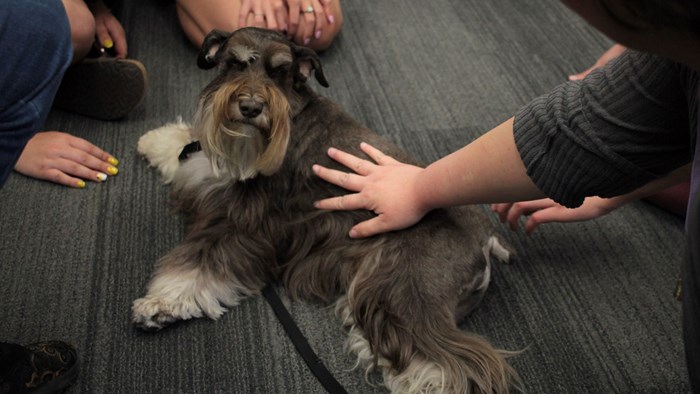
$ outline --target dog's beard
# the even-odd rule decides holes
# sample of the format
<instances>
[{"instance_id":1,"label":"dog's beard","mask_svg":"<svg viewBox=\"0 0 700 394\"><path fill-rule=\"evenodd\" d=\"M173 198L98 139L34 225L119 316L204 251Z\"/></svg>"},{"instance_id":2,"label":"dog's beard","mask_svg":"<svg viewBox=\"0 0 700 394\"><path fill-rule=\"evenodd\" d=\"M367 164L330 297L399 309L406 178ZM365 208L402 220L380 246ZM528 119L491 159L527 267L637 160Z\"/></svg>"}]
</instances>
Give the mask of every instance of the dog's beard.
<instances>
[{"instance_id":1,"label":"dog's beard","mask_svg":"<svg viewBox=\"0 0 700 394\"><path fill-rule=\"evenodd\" d=\"M238 97L237 86L232 83L221 87L214 93L202 101L195 116L195 130L205 153L211 162L213 175L219 178L228 177L237 180L245 180L261 174L268 176L274 174L282 165L288 145L290 134L289 104L282 94L273 88L263 87L263 94L268 110L254 119L246 119L236 111L237 102L230 97Z\"/></svg>"}]
</instances>

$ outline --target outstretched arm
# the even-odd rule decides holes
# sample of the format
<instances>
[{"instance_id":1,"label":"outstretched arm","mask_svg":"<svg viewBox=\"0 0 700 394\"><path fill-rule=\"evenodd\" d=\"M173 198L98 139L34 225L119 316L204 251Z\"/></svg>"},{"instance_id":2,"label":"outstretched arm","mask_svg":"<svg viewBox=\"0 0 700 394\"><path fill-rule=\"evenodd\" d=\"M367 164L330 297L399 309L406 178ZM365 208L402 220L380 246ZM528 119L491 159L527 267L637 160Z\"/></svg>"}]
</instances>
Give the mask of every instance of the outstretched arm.
<instances>
[{"instance_id":1,"label":"outstretched arm","mask_svg":"<svg viewBox=\"0 0 700 394\"><path fill-rule=\"evenodd\" d=\"M463 148L433 163L424 169L399 162L366 144L361 145L362 150L370 156L374 163L335 149L329 150L329 156L357 173L348 173L330 169L317 165L313 166L315 173L324 180L345 188L355 193L318 201L315 206L320 209L337 210L369 209L375 212L377 217L355 225L350 232L350 237L365 237L384 232L405 228L414 224L432 209L465 204L518 201L545 197L529 178L516 147L513 135L513 119L511 118Z\"/></svg>"}]
</instances>

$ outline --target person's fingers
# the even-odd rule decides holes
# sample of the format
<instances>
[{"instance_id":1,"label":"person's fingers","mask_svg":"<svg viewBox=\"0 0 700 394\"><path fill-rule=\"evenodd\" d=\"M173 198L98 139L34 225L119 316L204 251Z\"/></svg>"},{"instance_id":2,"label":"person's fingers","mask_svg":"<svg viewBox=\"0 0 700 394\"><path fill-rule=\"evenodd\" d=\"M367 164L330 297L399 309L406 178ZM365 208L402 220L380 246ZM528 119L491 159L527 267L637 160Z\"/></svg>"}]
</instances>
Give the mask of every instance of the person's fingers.
<instances>
[{"instance_id":1,"label":"person's fingers","mask_svg":"<svg viewBox=\"0 0 700 394\"><path fill-rule=\"evenodd\" d=\"M279 30L285 34L287 34L288 28L288 12L284 3L282 0L274 0L272 6L272 8L275 19L276 19Z\"/></svg>"},{"instance_id":2,"label":"person's fingers","mask_svg":"<svg viewBox=\"0 0 700 394\"><path fill-rule=\"evenodd\" d=\"M288 29L287 34L289 38L295 38L296 34L299 27L301 16L301 9L300 0L287 0L288 10Z\"/></svg>"},{"instance_id":3,"label":"person's fingers","mask_svg":"<svg viewBox=\"0 0 700 394\"><path fill-rule=\"evenodd\" d=\"M72 149L62 153L62 159L69 161L90 170L90 172L71 170L67 171L73 175L81 177L85 179L104 181L107 175L116 175L118 171L117 167L94 156L84 151L76 149Z\"/></svg>"},{"instance_id":4,"label":"person's fingers","mask_svg":"<svg viewBox=\"0 0 700 394\"><path fill-rule=\"evenodd\" d=\"M251 12L252 8L252 0L242 0L239 10L238 23L238 28L248 27L247 23L248 17Z\"/></svg>"},{"instance_id":5,"label":"person's fingers","mask_svg":"<svg viewBox=\"0 0 700 394\"><path fill-rule=\"evenodd\" d=\"M84 180L77 178L71 176L55 168L48 169L40 176L38 178L66 186L76 188L85 188L86 184Z\"/></svg>"},{"instance_id":6,"label":"person's fingers","mask_svg":"<svg viewBox=\"0 0 700 394\"><path fill-rule=\"evenodd\" d=\"M315 19L315 10L311 2L307 1L303 5L301 9L303 17L304 22L300 24L300 30L301 40L304 46L306 46L310 43L314 33Z\"/></svg>"},{"instance_id":7,"label":"person's fingers","mask_svg":"<svg viewBox=\"0 0 700 394\"><path fill-rule=\"evenodd\" d=\"M328 24L334 24L335 21L332 12L331 3L332 5L332 0L320 0L321 3L327 20Z\"/></svg>"},{"instance_id":8,"label":"person's fingers","mask_svg":"<svg viewBox=\"0 0 700 394\"><path fill-rule=\"evenodd\" d=\"M500 223L505 223L506 219L507 219L507 215L512 203L501 203L497 204L492 204L491 207L492 211L496 213L498 215Z\"/></svg>"},{"instance_id":9,"label":"person's fingers","mask_svg":"<svg viewBox=\"0 0 700 394\"><path fill-rule=\"evenodd\" d=\"M104 25L106 29L108 34L113 42L114 50L117 58L126 58L128 54L128 46L125 32L123 27L119 21L113 17L106 20Z\"/></svg>"},{"instance_id":10,"label":"person's fingers","mask_svg":"<svg viewBox=\"0 0 700 394\"><path fill-rule=\"evenodd\" d=\"M374 164L366 160L357 157L353 155L337 149L335 148L329 148L328 152L328 156L334 160L361 175L365 175L369 174Z\"/></svg>"},{"instance_id":11,"label":"person's fingers","mask_svg":"<svg viewBox=\"0 0 700 394\"><path fill-rule=\"evenodd\" d=\"M312 168L315 174L322 179L335 185L351 191L361 191L364 184L362 176L337 170L329 169L319 165L314 165Z\"/></svg>"},{"instance_id":12,"label":"person's fingers","mask_svg":"<svg viewBox=\"0 0 700 394\"><path fill-rule=\"evenodd\" d=\"M539 200L528 201L515 203L509 208L506 216L506 220L509 224L512 230L517 230L519 219L523 216L532 215L557 205L551 199L541 199Z\"/></svg>"},{"instance_id":13,"label":"person's fingers","mask_svg":"<svg viewBox=\"0 0 700 394\"><path fill-rule=\"evenodd\" d=\"M107 173L91 168L77 161L66 158L55 159L53 164L53 168L69 176L91 181L98 182L104 182L107 178ZM114 171L110 171L110 175L116 175L117 171L115 166Z\"/></svg>"},{"instance_id":14,"label":"person's fingers","mask_svg":"<svg viewBox=\"0 0 700 394\"><path fill-rule=\"evenodd\" d=\"M326 22L326 18L325 9L321 3L317 0L312 0L312 8L313 6L315 16L314 21L314 25L312 31L314 39L318 40L323 33L325 26Z\"/></svg>"},{"instance_id":15,"label":"person's fingers","mask_svg":"<svg viewBox=\"0 0 700 394\"><path fill-rule=\"evenodd\" d=\"M352 238L364 238L388 231L390 227L385 224L381 215L373 218L360 223L352 227L348 235Z\"/></svg>"},{"instance_id":16,"label":"person's fingers","mask_svg":"<svg viewBox=\"0 0 700 394\"><path fill-rule=\"evenodd\" d=\"M541 224L552 222L551 217L549 219L549 213L550 209L544 209L546 210L539 211L531 215L526 222L524 228L526 235L531 235L537 228Z\"/></svg>"},{"instance_id":17,"label":"person's fingers","mask_svg":"<svg viewBox=\"0 0 700 394\"><path fill-rule=\"evenodd\" d=\"M325 210L353 210L366 209L366 202L360 194L357 193L353 194L349 194L341 196L328 198L314 202L314 208Z\"/></svg>"},{"instance_id":18,"label":"person's fingers","mask_svg":"<svg viewBox=\"0 0 700 394\"><path fill-rule=\"evenodd\" d=\"M117 165L114 162L116 159L109 153L105 151L88 141L82 138L69 135L66 137L69 138L69 145L74 148L79 149L99 159Z\"/></svg>"},{"instance_id":19,"label":"person's fingers","mask_svg":"<svg viewBox=\"0 0 700 394\"><path fill-rule=\"evenodd\" d=\"M95 27L95 32L98 40L101 46L107 49L110 49L114 47L114 41L111 36L109 31L107 28L106 24L101 23L97 23Z\"/></svg>"},{"instance_id":20,"label":"person's fingers","mask_svg":"<svg viewBox=\"0 0 700 394\"><path fill-rule=\"evenodd\" d=\"M264 15L264 27L271 30L280 31L277 23L277 19L274 8L272 3L268 1L264 1L262 5L262 12Z\"/></svg>"},{"instance_id":21,"label":"person's fingers","mask_svg":"<svg viewBox=\"0 0 700 394\"><path fill-rule=\"evenodd\" d=\"M396 160L389 156L384 154L383 152L369 144L364 142L363 141L360 145L361 150L365 153L376 163L380 165L383 165L391 163L396 163Z\"/></svg>"},{"instance_id":22,"label":"person's fingers","mask_svg":"<svg viewBox=\"0 0 700 394\"><path fill-rule=\"evenodd\" d=\"M252 26L260 28L266 28L265 21L265 14L263 6L261 1L254 1L252 7L252 12L253 16L252 21Z\"/></svg>"}]
</instances>

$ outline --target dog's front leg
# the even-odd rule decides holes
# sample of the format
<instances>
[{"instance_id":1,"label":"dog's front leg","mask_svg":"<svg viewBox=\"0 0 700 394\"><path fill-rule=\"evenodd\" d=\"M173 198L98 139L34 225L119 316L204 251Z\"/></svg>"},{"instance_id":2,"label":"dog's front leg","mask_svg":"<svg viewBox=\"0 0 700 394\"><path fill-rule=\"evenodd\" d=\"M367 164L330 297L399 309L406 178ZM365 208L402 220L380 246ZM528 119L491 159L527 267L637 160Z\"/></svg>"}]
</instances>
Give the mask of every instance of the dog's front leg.
<instances>
[{"instance_id":1,"label":"dog's front leg","mask_svg":"<svg viewBox=\"0 0 700 394\"><path fill-rule=\"evenodd\" d=\"M226 311L226 307L234 307L244 297L259 293L266 282L260 270L250 269L250 265L245 263L244 257L235 262L236 254L231 248L235 243L227 236L217 239L201 237L196 240L190 240L178 246L160 260L145 297L135 300L132 307L132 323L146 330L158 330L176 321L206 316L212 319L217 319ZM233 261L219 261L223 258L229 258Z\"/></svg>"}]
</instances>

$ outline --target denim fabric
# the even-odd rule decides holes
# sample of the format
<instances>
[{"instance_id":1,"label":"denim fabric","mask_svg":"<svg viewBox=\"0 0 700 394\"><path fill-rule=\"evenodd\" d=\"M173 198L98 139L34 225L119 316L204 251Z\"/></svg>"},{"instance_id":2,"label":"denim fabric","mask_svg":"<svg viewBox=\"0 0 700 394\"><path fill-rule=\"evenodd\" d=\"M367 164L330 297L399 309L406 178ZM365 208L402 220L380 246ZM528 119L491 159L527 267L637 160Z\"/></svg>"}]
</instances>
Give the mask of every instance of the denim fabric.
<instances>
[{"instance_id":1,"label":"denim fabric","mask_svg":"<svg viewBox=\"0 0 700 394\"><path fill-rule=\"evenodd\" d=\"M2 0L0 4L0 187L1 189L28 140L43 126L62 78L72 59L72 47L69 22L61 0Z\"/></svg>"}]
</instances>

